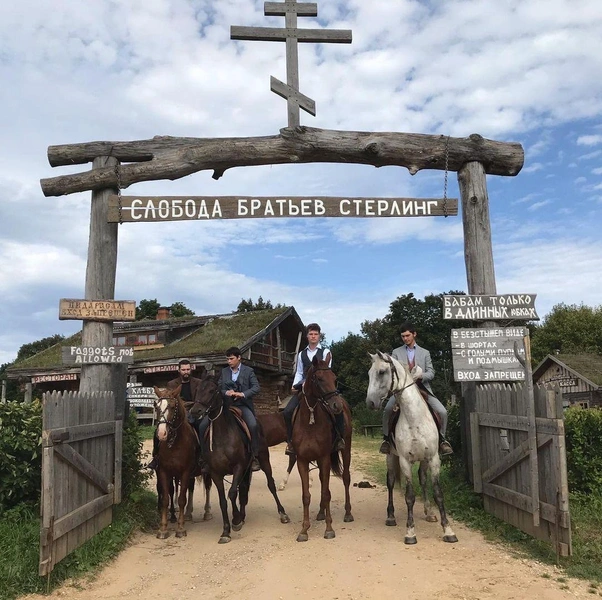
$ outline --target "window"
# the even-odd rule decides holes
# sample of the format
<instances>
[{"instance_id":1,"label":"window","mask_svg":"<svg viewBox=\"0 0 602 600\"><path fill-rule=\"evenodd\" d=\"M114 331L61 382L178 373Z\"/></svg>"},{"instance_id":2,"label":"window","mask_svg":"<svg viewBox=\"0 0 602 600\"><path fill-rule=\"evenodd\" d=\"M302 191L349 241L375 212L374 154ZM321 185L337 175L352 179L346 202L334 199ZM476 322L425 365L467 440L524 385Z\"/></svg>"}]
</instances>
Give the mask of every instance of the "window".
<instances>
[{"instance_id":1,"label":"window","mask_svg":"<svg viewBox=\"0 0 602 600\"><path fill-rule=\"evenodd\" d=\"M114 336L113 339L113 345L116 346L125 346L126 344L126 337L124 336Z\"/></svg>"}]
</instances>

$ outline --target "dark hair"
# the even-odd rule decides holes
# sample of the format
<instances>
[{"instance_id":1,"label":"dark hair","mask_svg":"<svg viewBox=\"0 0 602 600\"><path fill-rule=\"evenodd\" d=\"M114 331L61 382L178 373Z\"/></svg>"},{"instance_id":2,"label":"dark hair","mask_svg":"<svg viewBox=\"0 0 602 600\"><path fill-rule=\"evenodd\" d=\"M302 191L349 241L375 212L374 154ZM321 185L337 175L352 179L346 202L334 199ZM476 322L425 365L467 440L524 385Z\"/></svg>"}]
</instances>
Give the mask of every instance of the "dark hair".
<instances>
[{"instance_id":1,"label":"dark hair","mask_svg":"<svg viewBox=\"0 0 602 600\"><path fill-rule=\"evenodd\" d=\"M400 329L400 333L402 333L406 331L410 331L411 333L416 334L416 330L413 324L409 322L406 322L401 325Z\"/></svg>"},{"instance_id":2,"label":"dark hair","mask_svg":"<svg viewBox=\"0 0 602 600\"><path fill-rule=\"evenodd\" d=\"M186 359L181 359L178 364L178 368L179 368L184 365L191 365L191 364L190 360L185 358Z\"/></svg>"},{"instance_id":3,"label":"dark hair","mask_svg":"<svg viewBox=\"0 0 602 600\"><path fill-rule=\"evenodd\" d=\"M237 347L232 347L228 348L225 353L226 357L231 356L241 357L241 350Z\"/></svg>"},{"instance_id":4,"label":"dark hair","mask_svg":"<svg viewBox=\"0 0 602 600\"><path fill-rule=\"evenodd\" d=\"M306 334L310 332L311 331L316 331L320 333L321 333L321 329L318 323L311 323L307 325L306 330Z\"/></svg>"}]
</instances>

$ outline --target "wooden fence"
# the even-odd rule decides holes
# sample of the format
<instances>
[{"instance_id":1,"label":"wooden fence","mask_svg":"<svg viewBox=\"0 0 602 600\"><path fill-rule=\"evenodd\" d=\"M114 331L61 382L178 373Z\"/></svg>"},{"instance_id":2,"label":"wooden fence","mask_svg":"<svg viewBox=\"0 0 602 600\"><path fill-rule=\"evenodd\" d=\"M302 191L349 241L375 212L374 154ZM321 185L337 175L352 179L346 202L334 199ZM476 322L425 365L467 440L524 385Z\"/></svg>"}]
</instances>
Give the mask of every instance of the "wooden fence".
<instances>
[{"instance_id":1,"label":"wooden fence","mask_svg":"<svg viewBox=\"0 0 602 600\"><path fill-rule=\"evenodd\" d=\"M59 561L112 522L112 504L121 502L122 420L115 420L115 398L113 392L83 393L57 391L43 394L42 479L40 554L39 574L44 575L50 573Z\"/></svg>"},{"instance_id":2,"label":"wooden fence","mask_svg":"<svg viewBox=\"0 0 602 600\"><path fill-rule=\"evenodd\" d=\"M562 399L559 389L534 388L532 398L523 384L489 384L477 386L475 412L470 414L473 483L475 491L483 494L485 510L538 539L550 541L556 548L558 555L566 556L571 554L571 534Z\"/></svg>"}]
</instances>

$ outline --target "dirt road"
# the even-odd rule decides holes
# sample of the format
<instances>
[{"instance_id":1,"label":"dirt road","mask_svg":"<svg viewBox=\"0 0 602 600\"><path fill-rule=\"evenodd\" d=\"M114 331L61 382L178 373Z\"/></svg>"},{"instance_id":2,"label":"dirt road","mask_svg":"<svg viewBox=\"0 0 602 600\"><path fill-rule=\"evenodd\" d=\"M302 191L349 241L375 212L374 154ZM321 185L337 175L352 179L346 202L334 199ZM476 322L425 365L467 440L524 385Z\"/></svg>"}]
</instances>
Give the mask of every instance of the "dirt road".
<instances>
[{"instance_id":1,"label":"dirt road","mask_svg":"<svg viewBox=\"0 0 602 600\"><path fill-rule=\"evenodd\" d=\"M324 522L312 522L308 542L296 543L302 517L300 481L295 469L280 498L291 518L291 524L280 524L272 497L267 489L263 472L254 475L246 523L240 532L233 532L230 544L218 545L222 524L216 492L212 496L214 520L202 522L202 495L197 493L194 521L188 524L188 537L157 540L153 534L139 535L127 549L92 582L66 585L49 596L27 596L29 600L65 599L72 600L115 600L125 598L184 600L204 598L247 600L285 600L301 598L317 598L321 600L386 599L525 599L550 600L591 597L585 584L579 581L557 582L559 575L551 567L513 557L500 546L486 543L481 535L458 524L452 524L460 542L448 545L441 540L442 530L438 523L426 523L420 507L416 529L419 543L413 547L404 545L405 502L397 495L398 527L385 527L386 487L352 488L353 523L343 523L343 487L339 479L332 482L335 540L324 540ZM271 455L277 484L285 471L284 447L273 448ZM318 493L314 486L312 490L312 517L318 510ZM352 484L369 478L355 469L352 473Z\"/></svg>"}]
</instances>

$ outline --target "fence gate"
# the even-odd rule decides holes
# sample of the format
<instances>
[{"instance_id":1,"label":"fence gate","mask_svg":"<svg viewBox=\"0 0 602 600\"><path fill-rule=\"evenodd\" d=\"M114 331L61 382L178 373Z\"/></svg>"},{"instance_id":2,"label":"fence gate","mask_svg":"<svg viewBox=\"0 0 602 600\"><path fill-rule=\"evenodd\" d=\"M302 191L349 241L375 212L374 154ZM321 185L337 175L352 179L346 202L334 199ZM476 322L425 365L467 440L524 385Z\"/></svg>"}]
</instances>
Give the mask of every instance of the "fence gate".
<instances>
[{"instance_id":1,"label":"fence gate","mask_svg":"<svg viewBox=\"0 0 602 600\"><path fill-rule=\"evenodd\" d=\"M61 393L57 391L43 394L42 481L40 553L39 575L48 575L58 562L112 522L112 505L121 501L122 420L115 420L115 401L113 392L98 392L92 393L70 392Z\"/></svg>"},{"instance_id":2,"label":"fence gate","mask_svg":"<svg viewBox=\"0 0 602 600\"><path fill-rule=\"evenodd\" d=\"M550 542L555 546L557 555L568 556L572 551L562 399L560 390L535 387L533 391L535 410L530 410L528 389L522 384L488 384L477 386L475 411L470 416L474 490L483 494L485 510L536 538Z\"/></svg>"}]
</instances>

